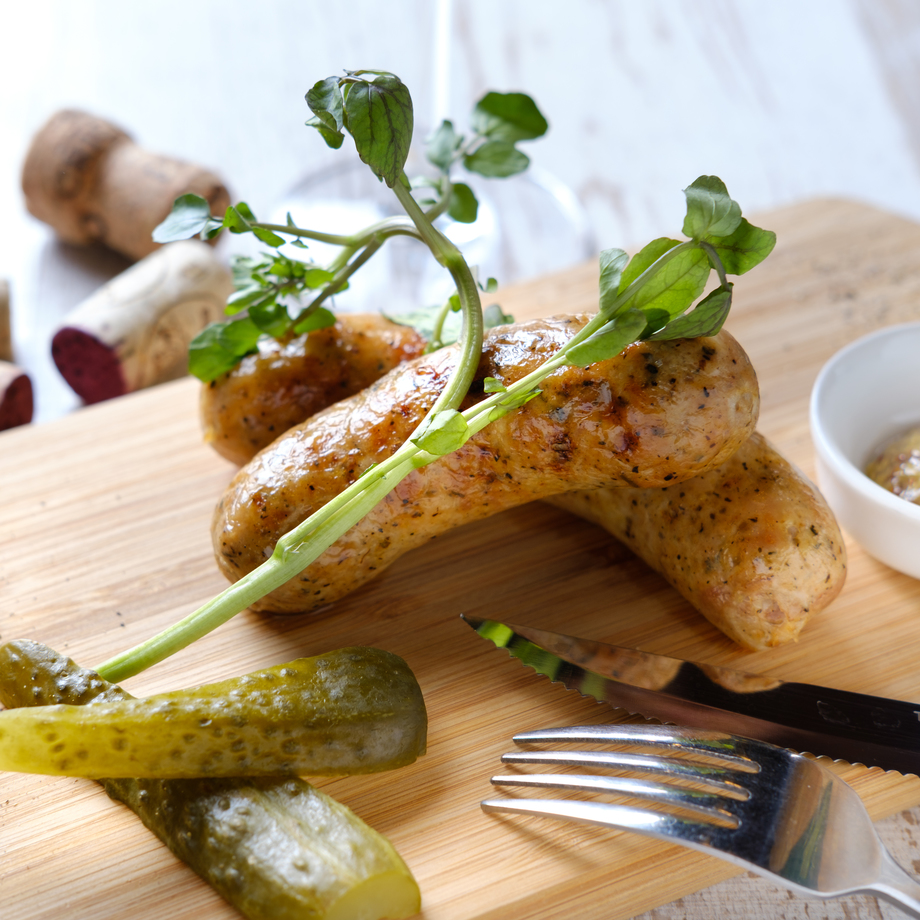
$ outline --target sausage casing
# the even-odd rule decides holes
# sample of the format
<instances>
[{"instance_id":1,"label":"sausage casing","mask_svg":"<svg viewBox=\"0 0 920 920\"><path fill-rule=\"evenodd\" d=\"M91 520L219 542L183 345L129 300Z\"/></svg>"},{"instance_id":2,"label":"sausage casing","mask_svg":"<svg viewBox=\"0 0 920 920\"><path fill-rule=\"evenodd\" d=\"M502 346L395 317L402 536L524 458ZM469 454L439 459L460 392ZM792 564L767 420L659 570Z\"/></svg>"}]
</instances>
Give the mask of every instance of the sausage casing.
<instances>
[{"instance_id":1,"label":"sausage casing","mask_svg":"<svg viewBox=\"0 0 920 920\"><path fill-rule=\"evenodd\" d=\"M753 431L760 406L756 375L743 349L724 331L716 337L634 344L617 356L586 368L566 366L544 380L540 395L486 427L459 450L409 474L387 497L304 571L261 600L254 609L284 613L307 612L342 597L384 569L406 551L451 528L523 503L565 491L616 486L659 487L695 476L725 461ZM404 442L434 402L456 362L456 348L447 348L400 365L372 386L290 429L239 471L215 510L212 533L219 568L234 582L269 557L278 539ZM471 401L482 398L482 379L490 375L508 386L551 356L588 320L584 317L565 317L497 328L487 334Z\"/></svg>"},{"instance_id":2,"label":"sausage casing","mask_svg":"<svg viewBox=\"0 0 920 920\"><path fill-rule=\"evenodd\" d=\"M245 357L234 369L202 387L200 402L200 415L205 439L220 454L237 465L244 464L286 430L335 402L359 392L400 363L422 354L426 340L412 327L395 323L377 314L353 314L344 316L333 325L282 342L266 337L260 340L258 352Z\"/></svg>"},{"instance_id":3,"label":"sausage casing","mask_svg":"<svg viewBox=\"0 0 920 920\"><path fill-rule=\"evenodd\" d=\"M755 433L722 465L681 484L658 489L609 489L561 494L549 502L601 525L662 575L698 610L738 644L750 649L765 649L796 639L810 616L828 605L840 592L846 576L846 550L836 520L820 492L759 433Z\"/></svg>"}]
</instances>

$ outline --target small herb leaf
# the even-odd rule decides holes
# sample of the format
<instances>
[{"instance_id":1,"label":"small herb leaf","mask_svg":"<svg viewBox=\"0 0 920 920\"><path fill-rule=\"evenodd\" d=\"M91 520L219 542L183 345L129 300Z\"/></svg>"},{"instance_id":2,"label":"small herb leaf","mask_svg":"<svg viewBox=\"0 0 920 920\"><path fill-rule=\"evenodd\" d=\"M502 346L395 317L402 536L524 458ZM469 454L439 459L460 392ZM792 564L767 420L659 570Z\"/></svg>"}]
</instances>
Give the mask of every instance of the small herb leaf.
<instances>
[{"instance_id":1,"label":"small herb leaf","mask_svg":"<svg viewBox=\"0 0 920 920\"><path fill-rule=\"evenodd\" d=\"M189 193L175 199L171 213L154 229L152 237L156 243L165 243L188 239L207 229L211 221L210 204L202 197Z\"/></svg>"},{"instance_id":2,"label":"small herb leaf","mask_svg":"<svg viewBox=\"0 0 920 920\"><path fill-rule=\"evenodd\" d=\"M776 235L771 231L767 231L754 226L742 217L740 224L732 234L710 241L721 260L725 271L729 274L741 275L757 265L771 253L776 243Z\"/></svg>"},{"instance_id":3,"label":"small herb leaf","mask_svg":"<svg viewBox=\"0 0 920 920\"><path fill-rule=\"evenodd\" d=\"M204 382L210 382L233 368L243 356L255 350L261 331L247 318L239 320L209 324L195 338L190 344L188 369L191 374Z\"/></svg>"},{"instance_id":4,"label":"small herb leaf","mask_svg":"<svg viewBox=\"0 0 920 920\"><path fill-rule=\"evenodd\" d=\"M343 114L343 101L338 77L333 76L317 82L306 94L305 99L311 110L319 121L331 130L341 132L344 123Z\"/></svg>"},{"instance_id":5,"label":"small herb leaf","mask_svg":"<svg viewBox=\"0 0 920 920\"><path fill-rule=\"evenodd\" d=\"M457 133L451 121L445 119L435 132L429 137L426 147L426 155L429 161L443 172L448 172L461 145L463 140L462 136Z\"/></svg>"},{"instance_id":6,"label":"small herb leaf","mask_svg":"<svg viewBox=\"0 0 920 920\"><path fill-rule=\"evenodd\" d=\"M483 325L485 329L491 329L500 326L509 324L514 322L513 316L504 313L500 305L492 303L483 309Z\"/></svg>"},{"instance_id":7,"label":"small herb leaf","mask_svg":"<svg viewBox=\"0 0 920 920\"><path fill-rule=\"evenodd\" d=\"M485 137L514 144L518 141L535 139L544 135L548 129L548 123L534 102L532 98L522 93L507 93L489 92L479 100L474 108L471 121L473 129L479 134Z\"/></svg>"},{"instance_id":8,"label":"small herb leaf","mask_svg":"<svg viewBox=\"0 0 920 920\"><path fill-rule=\"evenodd\" d=\"M622 292L663 255L668 251L678 245L680 241L667 238L659 238L651 242L632 257L623 272L620 282L619 291Z\"/></svg>"},{"instance_id":9,"label":"small herb leaf","mask_svg":"<svg viewBox=\"0 0 920 920\"><path fill-rule=\"evenodd\" d=\"M489 140L484 143L472 153L464 157L463 164L470 171L491 178L502 178L518 174L526 170L529 165L529 158L511 143L503 140Z\"/></svg>"},{"instance_id":10,"label":"small herb leaf","mask_svg":"<svg viewBox=\"0 0 920 920\"><path fill-rule=\"evenodd\" d=\"M702 248L696 246L684 250L665 263L631 295L624 305L624 309L631 308L647 311L656 310L665 311L671 318L680 315L702 294L711 270L709 258Z\"/></svg>"},{"instance_id":11,"label":"small herb leaf","mask_svg":"<svg viewBox=\"0 0 920 920\"><path fill-rule=\"evenodd\" d=\"M586 366L612 357L620 353L626 346L639 339L647 325L646 314L639 310L631 309L618 314L586 340L570 348L566 356L571 365Z\"/></svg>"},{"instance_id":12,"label":"small herb leaf","mask_svg":"<svg viewBox=\"0 0 920 920\"><path fill-rule=\"evenodd\" d=\"M317 329L326 328L335 324L336 320L334 314L324 307L317 307L310 311L303 317L298 319L294 326L294 333L301 334L311 332Z\"/></svg>"},{"instance_id":13,"label":"small herb leaf","mask_svg":"<svg viewBox=\"0 0 920 920\"><path fill-rule=\"evenodd\" d=\"M603 313L611 310L621 284L621 275L629 260L628 254L620 249L611 248L600 252L599 295L599 310Z\"/></svg>"},{"instance_id":14,"label":"small herb leaf","mask_svg":"<svg viewBox=\"0 0 920 920\"><path fill-rule=\"evenodd\" d=\"M227 209L223 221L223 226L232 232L237 234L249 232L252 228L250 220L247 214L251 217L251 212L248 207L244 202L240 202L236 206L232 206Z\"/></svg>"},{"instance_id":15,"label":"small herb leaf","mask_svg":"<svg viewBox=\"0 0 920 920\"><path fill-rule=\"evenodd\" d=\"M359 75L353 73L344 102L344 124L354 140L359 156L391 189L399 180L407 159L413 131L413 109L409 91L397 77L388 73L378 73L371 80L356 79Z\"/></svg>"},{"instance_id":16,"label":"small herb leaf","mask_svg":"<svg viewBox=\"0 0 920 920\"><path fill-rule=\"evenodd\" d=\"M717 334L722 327L730 311L732 298L731 284L726 287L720 287L713 291L697 304L693 310L671 321L663 328L647 337L651 340L663 340L709 336Z\"/></svg>"},{"instance_id":17,"label":"small herb leaf","mask_svg":"<svg viewBox=\"0 0 920 920\"><path fill-rule=\"evenodd\" d=\"M441 456L456 450L464 444L469 436L469 426L461 413L453 409L448 409L437 413L432 417L424 430L416 437L412 438L412 442L425 451L436 456Z\"/></svg>"},{"instance_id":18,"label":"small herb leaf","mask_svg":"<svg viewBox=\"0 0 920 920\"><path fill-rule=\"evenodd\" d=\"M317 128L329 147L338 149L344 141L343 126L343 101L338 77L330 77L316 83L307 93L305 98L309 106L314 113L314 118L307 120L306 125Z\"/></svg>"},{"instance_id":19,"label":"small herb leaf","mask_svg":"<svg viewBox=\"0 0 920 920\"><path fill-rule=\"evenodd\" d=\"M736 230L742 219L740 206L730 197L724 184L717 176L701 176L684 191L687 201L687 212L683 226L683 233L692 239L705 240L730 235Z\"/></svg>"},{"instance_id":20,"label":"small herb leaf","mask_svg":"<svg viewBox=\"0 0 920 920\"><path fill-rule=\"evenodd\" d=\"M266 228L253 225L252 230L253 234L262 242L273 247L278 247L284 245L285 241L281 236Z\"/></svg>"},{"instance_id":21,"label":"small herb leaf","mask_svg":"<svg viewBox=\"0 0 920 920\"><path fill-rule=\"evenodd\" d=\"M448 214L453 220L463 223L473 223L478 217L478 200L469 186L464 183L455 183L452 187Z\"/></svg>"}]
</instances>

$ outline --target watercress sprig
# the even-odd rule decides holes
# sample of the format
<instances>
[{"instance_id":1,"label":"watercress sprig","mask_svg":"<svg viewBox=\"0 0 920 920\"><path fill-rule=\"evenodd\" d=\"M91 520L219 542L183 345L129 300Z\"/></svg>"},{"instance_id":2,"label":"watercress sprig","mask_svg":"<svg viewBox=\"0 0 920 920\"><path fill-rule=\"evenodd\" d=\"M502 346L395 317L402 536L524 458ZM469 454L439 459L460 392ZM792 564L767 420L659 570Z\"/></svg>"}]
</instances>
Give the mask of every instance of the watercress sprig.
<instances>
[{"instance_id":1,"label":"watercress sprig","mask_svg":"<svg viewBox=\"0 0 920 920\"><path fill-rule=\"evenodd\" d=\"M278 541L269 559L174 626L101 665L97 671L108 680L121 681L189 645L305 569L372 508L408 474L461 447L484 427L539 395L541 382L565 364L585 365L610 358L636 341L716 334L730 309L732 286L726 276L746 272L765 258L773 248L776 235L749 224L719 178L702 176L686 189L687 207L683 241L664 238L651 242L631 259L622 250L610 249L600 254L599 311L558 352L530 374L508 386L493 377L484 380L485 398L462 412L458 408L478 368L482 337L481 303L476 279L459 250L436 229L414 196L404 172L395 170L391 152L408 148L397 142L406 128L406 98L389 76L372 73L370 83L382 80L382 102L373 88L358 84L356 72L321 85L329 117L316 116L328 141L339 143L335 130L352 134L363 160L391 187L423 241L454 278L463 321L455 371L427 415L404 444ZM380 141L393 120L392 106L404 119L391 146ZM719 286L699 300L713 269Z\"/></svg>"},{"instance_id":2,"label":"watercress sprig","mask_svg":"<svg viewBox=\"0 0 920 920\"><path fill-rule=\"evenodd\" d=\"M172 212L154 232L154 240L163 243L197 236L209 240L224 229L235 234L250 233L270 249L259 258L237 258L234 267L235 293L229 298L225 313L234 319L209 325L191 343L188 370L206 383L231 370L244 356L257 351L259 338L267 335L281 340L333 324L335 315L323 304L346 289L352 276L392 237L403 235L423 239L415 221L401 216L383 219L353 234L333 234L297 226L289 213L285 225L259 221L244 201L230 207L222 217L212 215L206 199L190 194L176 199ZM522 93L488 93L474 105L469 135L459 134L451 121L443 121L424 147L428 163L436 169L436 175L407 178L403 171L413 132L412 104L408 91L395 75L378 71L352 71L317 82L305 96L313 115L308 121L332 148L340 148L347 132L353 137L359 157L392 189L397 183L414 190L428 225L445 213L460 223L476 221L479 202L468 184L452 182L451 173L458 166L490 178L515 175L528 167L529 159L519 148L519 142L538 139L549 127L533 100ZM325 265L284 255L280 248L289 245L308 251L308 240L340 247L333 260ZM444 341L437 335L431 347L439 347ZM421 325L432 325L428 319L418 316Z\"/></svg>"}]
</instances>

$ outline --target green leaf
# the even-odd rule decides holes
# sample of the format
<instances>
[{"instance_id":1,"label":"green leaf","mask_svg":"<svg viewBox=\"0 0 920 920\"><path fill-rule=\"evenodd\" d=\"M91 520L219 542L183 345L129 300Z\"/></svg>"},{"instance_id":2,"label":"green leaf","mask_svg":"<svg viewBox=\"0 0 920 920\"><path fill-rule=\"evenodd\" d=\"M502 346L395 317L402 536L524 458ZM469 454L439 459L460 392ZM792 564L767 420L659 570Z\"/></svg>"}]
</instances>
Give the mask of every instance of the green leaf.
<instances>
[{"instance_id":1,"label":"green leaf","mask_svg":"<svg viewBox=\"0 0 920 920\"><path fill-rule=\"evenodd\" d=\"M256 218L249 205L244 201L239 201L236 206L236 210L246 222L251 223L256 221Z\"/></svg>"},{"instance_id":2,"label":"green leaf","mask_svg":"<svg viewBox=\"0 0 920 920\"><path fill-rule=\"evenodd\" d=\"M311 311L304 317L298 319L294 326L294 333L301 334L311 332L317 329L326 328L335 324L336 320L334 314L324 307L317 307Z\"/></svg>"},{"instance_id":3,"label":"green leaf","mask_svg":"<svg viewBox=\"0 0 920 920\"><path fill-rule=\"evenodd\" d=\"M305 98L314 116L305 123L316 128L329 146L335 149L340 148L344 140L343 127L343 100L338 77L330 77L316 83L307 93Z\"/></svg>"},{"instance_id":4,"label":"green leaf","mask_svg":"<svg viewBox=\"0 0 920 920\"><path fill-rule=\"evenodd\" d=\"M463 164L467 170L491 178L502 178L518 174L526 170L530 162L528 157L507 141L497 140L491 140L485 142L472 153L464 157Z\"/></svg>"},{"instance_id":5,"label":"green leaf","mask_svg":"<svg viewBox=\"0 0 920 920\"><path fill-rule=\"evenodd\" d=\"M265 297L267 292L265 287L257 282L246 285L238 289L227 298L226 313L231 316L244 310L252 304Z\"/></svg>"},{"instance_id":6,"label":"green leaf","mask_svg":"<svg viewBox=\"0 0 920 920\"><path fill-rule=\"evenodd\" d=\"M154 230L152 237L156 243L165 243L188 239L206 230L211 221L210 204L202 197L189 193L175 199L171 212Z\"/></svg>"},{"instance_id":7,"label":"green leaf","mask_svg":"<svg viewBox=\"0 0 920 920\"><path fill-rule=\"evenodd\" d=\"M469 436L468 424L459 411L452 409L448 409L437 413L431 418L428 425L418 436L411 439L414 444L423 450L436 456L440 456L455 451L465 443Z\"/></svg>"},{"instance_id":8,"label":"green leaf","mask_svg":"<svg viewBox=\"0 0 920 920\"><path fill-rule=\"evenodd\" d=\"M687 201L687 212L683 226L683 233L693 239L710 240L714 237L728 236L736 230L742 219L740 206L730 198L725 185L717 176L701 176L684 191Z\"/></svg>"},{"instance_id":9,"label":"green leaf","mask_svg":"<svg viewBox=\"0 0 920 920\"><path fill-rule=\"evenodd\" d=\"M627 253L620 249L612 248L600 252L599 295L599 309L601 313L610 310L617 296L620 285L621 274L629 259Z\"/></svg>"},{"instance_id":10,"label":"green leaf","mask_svg":"<svg viewBox=\"0 0 920 920\"><path fill-rule=\"evenodd\" d=\"M500 326L510 324L514 322L513 316L504 313L500 305L492 303L483 309L483 323L484 329L491 329Z\"/></svg>"},{"instance_id":11,"label":"green leaf","mask_svg":"<svg viewBox=\"0 0 920 920\"><path fill-rule=\"evenodd\" d=\"M476 103L472 114L471 123L474 130L479 134L488 138L513 144L518 141L535 139L545 134L548 129L548 123L531 97L521 93L507 93L489 92Z\"/></svg>"},{"instance_id":12,"label":"green leaf","mask_svg":"<svg viewBox=\"0 0 920 920\"><path fill-rule=\"evenodd\" d=\"M441 305L428 307L396 314L391 314L384 312L384 316L392 322L414 328L426 341L430 342L434 335L435 327L442 311ZM445 322L441 335L441 344L449 344L456 340L460 327L460 318L457 314L451 313Z\"/></svg>"},{"instance_id":13,"label":"green leaf","mask_svg":"<svg viewBox=\"0 0 920 920\"><path fill-rule=\"evenodd\" d=\"M332 76L316 83L305 95L305 99L309 107L319 121L331 130L341 132L344 124L343 99L340 84L340 77Z\"/></svg>"},{"instance_id":14,"label":"green leaf","mask_svg":"<svg viewBox=\"0 0 920 920\"><path fill-rule=\"evenodd\" d=\"M678 245L680 241L667 238L660 238L651 242L632 257L622 274L619 291L623 291L666 252Z\"/></svg>"},{"instance_id":15,"label":"green leaf","mask_svg":"<svg viewBox=\"0 0 920 920\"><path fill-rule=\"evenodd\" d=\"M452 187L448 214L453 220L464 223L473 223L478 217L478 200L469 186L463 183L455 183Z\"/></svg>"},{"instance_id":16,"label":"green leaf","mask_svg":"<svg viewBox=\"0 0 920 920\"><path fill-rule=\"evenodd\" d=\"M542 391L537 386L533 389L509 396L501 401L498 405L490 410L488 418L490 423L502 417L511 411L521 407L533 399L540 395Z\"/></svg>"},{"instance_id":17,"label":"green leaf","mask_svg":"<svg viewBox=\"0 0 920 920\"><path fill-rule=\"evenodd\" d=\"M251 217L251 212L248 207L244 202L240 202L236 206L232 206L227 209L223 221L223 226L233 233L243 233L248 232L252 229L249 217Z\"/></svg>"},{"instance_id":18,"label":"green leaf","mask_svg":"<svg viewBox=\"0 0 920 920\"><path fill-rule=\"evenodd\" d=\"M710 241L718 255L727 274L741 275L757 265L771 253L776 243L776 234L751 225L746 219L742 218L740 224L732 234Z\"/></svg>"},{"instance_id":19,"label":"green leaf","mask_svg":"<svg viewBox=\"0 0 920 920\"><path fill-rule=\"evenodd\" d=\"M316 129L322 137L329 148L336 149L340 149L344 141L344 133L333 131L317 117L306 120L305 125Z\"/></svg>"},{"instance_id":20,"label":"green leaf","mask_svg":"<svg viewBox=\"0 0 920 920\"><path fill-rule=\"evenodd\" d=\"M672 318L684 312L703 292L711 270L710 259L702 248L694 246L681 252L665 263L642 284L624 303L623 309L631 308L646 311L658 310L666 312Z\"/></svg>"},{"instance_id":21,"label":"green leaf","mask_svg":"<svg viewBox=\"0 0 920 920\"><path fill-rule=\"evenodd\" d=\"M640 338L645 339L649 338L652 334L665 327L672 319L671 314L666 311L652 307L644 310L647 325Z\"/></svg>"},{"instance_id":22,"label":"green leaf","mask_svg":"<svg viewBox=\"0 0 920 920\"><path fill-rule=\"evenodd\" d=\"M496 378L488 376L483 379L483 388L485 393L506 392L507 389L503 383Z\"/></svg>"},{"instance_id":23,"label":"green leaf","mask_svg":"<svg viewBox=\"0 0 920 920\"><path fill-rule=\"evenodd\" d=\"M262 333L249 317L244 317L240 319L217 324L218 341L221 347L238 358L253 351Z\"/></svg>"},{"instance_id":24,"label":"green leaf","mask_svg":"<svg viewBox=\"0 0 920 920\"><path fill-rule=\"evenodd\" d=\"M210 382L233 368L243 356L255 350L261 332L246 318L237 321L212 323L205 327L190 344L188 369L191 374L204 382Z\"/></svg>"},{"instance_id":25,"label":"green leaf","mask_svg":"<svg viewBox=\"0 0 920 920\"><path fill-rule=\"evenodd\" d=\"M303 278L306 287L313 289L319 288L331 282L335 277L334 273L328 270L315 267L305 271Z\"/></svg>"},{"instance_id":26,"label":"green leaf","mask_svg":"<svg viewBox=\"0 0 920 920\"><path fill-rule=\"evenodd\" d=\"M438 128L428 139L426 146L426 155L429 161L443 172L448 172L462 143L463 137L455 130L451 121L445 119Z\"/></svg>"},{"instance_id":27,"label":"green leaf","mask_svg":"<svg viewBox=\"0 0 920 920\"><path fill-rule=\"evenodd\" d=\"M565 357L571 365L586 366L615 356L631 343L639 339L647 324L646 315L641 311L632 309L618 314L587 339L568 350Z\"/></svg>"},{"instance_id":28,"label":"green leaf","mask_svg":"<svg viewBox=\"0 0 920 920\"><path fill-rule=\"evenodd\" d=\"M250 282L253 275L267 267L267 263L258 261L254 257L237 255L233 257L232 265L231 265L233 281L236 288L241 288L247 286Z\"/></svg>"},{"instance_id":29,"label":"green leaf","mask_svg":"<svg viewBox=\"0 0 920 920\"><path fill-rule=\"evenodd\" d=\"M255 226L252 227L253 234L262 242L274 247L282 246L286 241L276 233L266 228Z\"/></svg>"},{"instance_id":30,"label":"green leaf","mask_svg":"<svg viewBox=\"0 0 920 920\"><path fill-rule=\"evenodd\" d=\"M349 83L344 101L344 124L354 140L361 160L391 188L399 181L408 155L413 129L413 109L409 91L396 76L386 73L376 74L372 80L360 79L358 72L349 75Z\"/></svg>"},{"instance_id":31,"label":"green leaf","mask_svg":"<svg viewBox=\"0 0 920 920\"><path fill-rule=\"evenodd\" d=\"M727 287L720 287L710 293L691 311L673 320L657 332L647 338L656 340L665 340L683 338L692 338L716 335L722 327L730 311L732 299L731 284Z\"/></svg>"},{"instance_id":32,"label":"green leaf","mask_svg":"<svg viewBox=\"0 0 920 920\"><path fill-rule=\"evenodd\" d=\"M249 318L262 332L276 338L281 338L289 331L291 324L290 317L285 306L276 302L275 293L269 293L264 300L250 305L248 311Z\"/></svg>"}]
</instances>

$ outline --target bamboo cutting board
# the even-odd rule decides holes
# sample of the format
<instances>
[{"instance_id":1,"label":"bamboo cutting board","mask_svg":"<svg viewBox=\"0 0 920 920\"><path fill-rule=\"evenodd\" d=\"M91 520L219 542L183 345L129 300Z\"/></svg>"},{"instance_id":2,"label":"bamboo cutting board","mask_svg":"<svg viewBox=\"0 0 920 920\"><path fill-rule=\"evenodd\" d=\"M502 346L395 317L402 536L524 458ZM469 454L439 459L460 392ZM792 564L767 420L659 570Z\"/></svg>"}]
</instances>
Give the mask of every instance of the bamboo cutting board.
<instances>
[{"instance_id":1,"label":"bamboo cutting board","mask_svg":"<svg viewBox=\"0 0 920 920\"><path fill-rule=\"evenodd\" d=\"M632 835L541 820L484 815L478 807L514 731L614 719L622 714L550 684L488 645L459 620L459 614L489 615L687 658L857 691L920 700L920 584L869 558L851 541L848 584L834 605L814 620L793 648L744 653L715 631L666 584L602 531L539 502L457 530L416 551L326 614L300 618L265 618L246 613L168 661L125 683L137 695L217 680L280 661L354 644L377 645L404 656L419 678L430 711L429 753L415 765L391 774L318 782L392 840L419 880L427 920L506 918L627 918L738 872L719 860ZM0 638L37 638L91 667L185 615L226 585L213 564L209 535L210 513L234 469L201 443L197 419L197 382L183 380L78 412L46 426L13 430L0 436ZM809 474L814 472L806 415L810 387L822 363L843 344L879 326L920 317L920 227L848 201L815 201L759 217L780 239L772 258L738 282L730 328L749 352L760 375L763 403L760 429ZM237 915L122 808L89 781L0 775L0 912L5 920L162 920L220 920ZM596 269L588 266L503 293L502 306L518 318L595 309ZM877 818L920 803L920 780L837 763Z\"/></svg>"}]
</instances>

